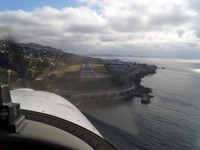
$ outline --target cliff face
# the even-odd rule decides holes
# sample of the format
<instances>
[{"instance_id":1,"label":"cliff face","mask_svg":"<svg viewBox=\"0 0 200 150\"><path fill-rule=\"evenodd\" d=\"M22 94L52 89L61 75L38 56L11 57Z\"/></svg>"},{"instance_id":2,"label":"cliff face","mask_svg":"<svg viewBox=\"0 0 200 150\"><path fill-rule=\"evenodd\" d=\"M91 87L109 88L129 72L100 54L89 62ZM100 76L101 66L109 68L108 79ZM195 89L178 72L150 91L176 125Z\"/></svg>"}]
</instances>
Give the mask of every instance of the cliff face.
<instances>
[{"instance_id":1,"label":"cliff face","mask_svg":"<svg viewBox=\"0 0 200 150\"><path fill-rule=\"evenodd\" d=\"M121 77L123 80L126 86L127 85L129 86L135 84L135 91L136 93L147 94L152 93L152 90L149 88L145 87L141 85L141 79L148 75L155 74L157 69L157 66L153 65L139 64L135 64L135 65L134 69L130 70L129 72L124 75L121 76Z\"/></svg>"},{"instance_id":2,"label":"cliff face","mask_svg":"<svg viewBox=\"0 0 200 150\"><path fill-rule=\"evenodd\" d=\"M139 93L146 94L152 93L152 90L149 88L145 87L141 85L141 79L145 77L146 76L153 74L157 73L156 72L157 66L147 66L142 70L144 71L139 72L135 77L135 81L134 81L136 85L136 87L135 92Z\"/></svg>"}]
</instances>

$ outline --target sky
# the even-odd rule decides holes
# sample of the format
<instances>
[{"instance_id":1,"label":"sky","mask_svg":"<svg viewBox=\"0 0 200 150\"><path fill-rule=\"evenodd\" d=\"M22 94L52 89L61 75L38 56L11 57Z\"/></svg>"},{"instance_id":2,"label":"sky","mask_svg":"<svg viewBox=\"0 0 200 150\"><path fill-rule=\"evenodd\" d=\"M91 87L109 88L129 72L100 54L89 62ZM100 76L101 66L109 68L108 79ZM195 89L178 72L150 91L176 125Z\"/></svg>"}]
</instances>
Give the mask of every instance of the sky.
<instances>
[{"instance_id":1,"label":"sky","mask_svg":"<svg viewBox=\"0 0 200 150\"><path fill-rule=\"evenodd\" d=\"M142 56L171 57L179 57L200 58L200 0L140 0L54 0L0 0L0 39L11 39L21 43L27 43L34 42L39 44L51 46L63 50L63 51L78 54L104 54Z\"/></svg>"}]
</instances>

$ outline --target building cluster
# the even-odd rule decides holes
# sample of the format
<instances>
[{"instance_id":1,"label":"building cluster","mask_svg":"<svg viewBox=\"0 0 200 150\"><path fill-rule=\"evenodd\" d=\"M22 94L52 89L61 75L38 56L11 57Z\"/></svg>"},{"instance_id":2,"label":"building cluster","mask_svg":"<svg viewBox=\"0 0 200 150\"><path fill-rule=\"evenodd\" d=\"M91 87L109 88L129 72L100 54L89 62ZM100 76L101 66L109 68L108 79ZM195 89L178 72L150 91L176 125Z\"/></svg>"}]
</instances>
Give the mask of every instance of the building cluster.
<instances>
[{"instance_id":1,"label":"building cluster","mask_svg":"<svg viewBox=\"0 0 200 150\"><path fill-rule=\"evenodd\" d=\"M132 68L134 68L132 67L136 64L135 63L127 62L123 62L122 60L116 59L114 60L105 60L105 63L108 69L113 72L120 72L128 70Z\"/></svg>"},{"instance_id":2,"label":"building cluster","mask_svg":"<svg viewBox=\"0 0 200 150\"><path fill-rule=\"evenodd\" d=\"M21 49L24 55L24 58L27 59L31 59L36 60L40 62L52 63L54 59L58 58L59 56L60 54L61 56L62 51L57 49L46 46L42 46L38 44L32 43L28 43L30 44L20 44Z\"/></svg>"},{"instance_id":3,"label":"building cluster","mask_svg":"<svg viewBox=\"0 0 200 150\"><path fill-rule=\"evenodd\" d=\"M64 52L60 50L47 46L43 46L38 44L32 43L27 44L21 43L17 43L7 40L0 40L0 67L5 68L14 68L15 70L20 67L21 67L19 71L24 74L26 75L31 74L32 77L35 73L39 74L43 73L46 68L46 71L53 68L58 62L58 61Z\"/></svg>"}]
</instances>

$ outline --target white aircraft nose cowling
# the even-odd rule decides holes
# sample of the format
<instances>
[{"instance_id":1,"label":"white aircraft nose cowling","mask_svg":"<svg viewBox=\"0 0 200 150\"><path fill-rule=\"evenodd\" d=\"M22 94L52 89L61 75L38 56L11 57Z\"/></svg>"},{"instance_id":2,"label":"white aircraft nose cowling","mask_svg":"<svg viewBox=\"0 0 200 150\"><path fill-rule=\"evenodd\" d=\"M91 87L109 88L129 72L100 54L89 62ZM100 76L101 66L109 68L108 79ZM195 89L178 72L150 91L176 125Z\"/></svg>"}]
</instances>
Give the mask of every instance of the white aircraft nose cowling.
<instances>
[{"instance_id":1,"label":"white aircraft nose cowling","mask_svg":"<svg viewBox=\"0 0 200 150\"><path fill-rule=\"evenodd\" d=\"M33 111L42 113L47 114L58 117L76 124L85 128L98 135L102 138L102 136L98 131L89 121L76 107L67 100L58 95L57 95L53 93L41 91L35 91L31 89L21 88L22 89L11 90L11 94L12 102L19 103L20 103L20 105L21 109Z\"/></svg>"}]
</instances>

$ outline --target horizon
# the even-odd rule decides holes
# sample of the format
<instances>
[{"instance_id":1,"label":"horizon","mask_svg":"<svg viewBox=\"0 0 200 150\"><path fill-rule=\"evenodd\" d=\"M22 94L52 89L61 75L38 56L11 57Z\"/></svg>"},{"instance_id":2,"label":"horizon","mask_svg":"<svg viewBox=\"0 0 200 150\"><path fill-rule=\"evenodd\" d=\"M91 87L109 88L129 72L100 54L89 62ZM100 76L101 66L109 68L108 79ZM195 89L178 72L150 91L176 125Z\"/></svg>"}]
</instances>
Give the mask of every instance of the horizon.
<instances>
[{"instance_id":1,"label":"horizon","mask_svg":"<svg viewBox=\"0 0 200 150\"><path fill-rule=\"evenodd\" d=\"M150 56L146 55L141 55L125 54L117 54L101 53L103 54L98 53L84 54L80 54L71 52L63 51L62 49L58 49L57 47L46 45L36 43L32 42L28 42L30 43L19 43L20 44L35 44L45 47L49 47L60 50L66 53L69 53L85 57L117 57L115 58L120 57L129 57L144 58L148 58L163 59L173 59L188 60L200 60L200 57L192 57L176 56L165 56L159 55L161 56L156 55L158 56L148 55ZM18 42L12 40L6 39L5 40L8 40L12 42L18 43ZM3 39L0 39L0 40L4 40Z\"/></svg>"},{"instance_id":2,"label":"horizon","mask_svg":"<svg viewBox=\"0 0 200 150\"><path fill-rule=\"evenodd\" d=\"M124 2L113 0L103 1L93 0L67 0L69 1L63 0L58 1L54 0L32 0L28 2L25 0L18 0L14 1L8 0L2 0L0 3L0 39L11 39L21 43L37 43L42 45L46 45L60 49L66 52L82 55L108 54L123 55L130 55L156 57L177 57L200 58L200 29L198 26L200 19L199 2L196 0L177 0L179 1L165 0L161 1L157 0L148 0L140 2L136 1L126 0Z\"/></svg>"}]
</instances>

